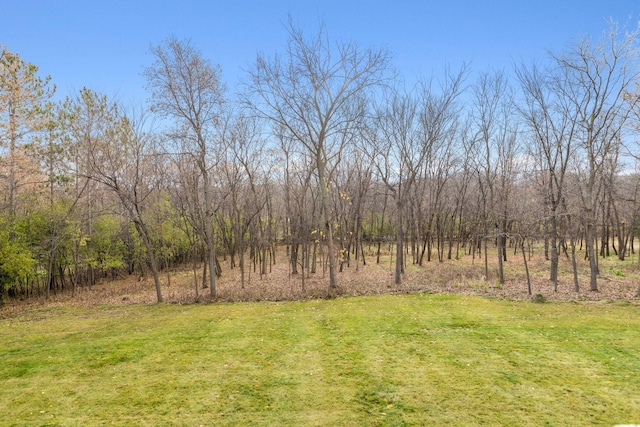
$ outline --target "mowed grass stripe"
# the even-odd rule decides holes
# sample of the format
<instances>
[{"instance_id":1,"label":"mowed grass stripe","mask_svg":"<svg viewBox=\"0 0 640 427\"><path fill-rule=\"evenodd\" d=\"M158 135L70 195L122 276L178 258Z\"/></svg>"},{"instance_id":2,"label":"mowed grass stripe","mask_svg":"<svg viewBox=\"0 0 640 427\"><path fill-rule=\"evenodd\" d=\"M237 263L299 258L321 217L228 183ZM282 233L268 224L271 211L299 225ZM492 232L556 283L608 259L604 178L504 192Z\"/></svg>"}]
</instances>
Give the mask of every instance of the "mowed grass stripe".
<instances>
[{"instance_id":1,"label":"mowed grass stripe","mask_svg":"<svg viewBox=\"0 0 640 427\"><path fill-rule=\"evenodd\" d=\"M442 424L471 425L610 425L618 423L640 423L640 325L639 306L628 304L529 303L460 296L430 295L389 295L380 296L280 303L130 306L87 308L52 308L29 311L18 317L0 320L2 339L0 343L0 425L433 425Z\"/></svg>"}]
</instances>

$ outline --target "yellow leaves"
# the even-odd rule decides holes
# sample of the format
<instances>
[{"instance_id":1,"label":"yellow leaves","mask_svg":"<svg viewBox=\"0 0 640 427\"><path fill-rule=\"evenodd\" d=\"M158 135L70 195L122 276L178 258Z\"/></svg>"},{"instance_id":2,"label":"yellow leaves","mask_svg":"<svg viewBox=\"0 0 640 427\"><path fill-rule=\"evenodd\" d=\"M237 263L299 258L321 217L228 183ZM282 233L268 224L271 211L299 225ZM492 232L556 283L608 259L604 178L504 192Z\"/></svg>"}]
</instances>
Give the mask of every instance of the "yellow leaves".
<instances>
[{"instance_id":1,"label":"yellow leaves","mask_svg":"<svg viewBox=\"0 0 640 427\"><path fill-rule=\"evenodd\" d=\"M317 229L313 229L310 234L311 234L312 238L314 236L318 237L315 239L315 243L319 243L319 239L321 239L325 238L325 233L321 230Z\"/></svg>"},{"instance_id":2,"label":"yellow leaves","mask_svg":"<svg viewBox=\"0 0 640 427\"><path fill-rule=\"evenodd\" d=\"M340 262L344 262L348 257L348 249L344 248L343 248L339 250L338 257L338 261Z\"/></svg>"}]
</instances>

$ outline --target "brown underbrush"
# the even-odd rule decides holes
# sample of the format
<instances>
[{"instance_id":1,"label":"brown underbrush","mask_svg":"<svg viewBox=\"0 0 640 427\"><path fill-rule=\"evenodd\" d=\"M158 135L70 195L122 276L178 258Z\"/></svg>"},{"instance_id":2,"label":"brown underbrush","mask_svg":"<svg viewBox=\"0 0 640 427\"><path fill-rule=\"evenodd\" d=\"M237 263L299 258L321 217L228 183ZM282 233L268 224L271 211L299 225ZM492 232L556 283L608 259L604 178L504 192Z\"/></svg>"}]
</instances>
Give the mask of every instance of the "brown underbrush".
<instances>
[{"instance_id":1,"label":"brown underbrush","mask_svg":"<svg viewBox=\"0 0 640 427\"><path fill-rule=\"evenodd\" d=\"M600 260L599 291L589 291L589 270L587 261L581 258L578 266L580 291L575 292L570 260L564 258L560 259L558 289L554 291L554 284L548 280L549 262L540 254L535 254L528 260L533 293L529 296L524 264L521 256L510 254L505 265L505 284L498 283L496 253L489 253L489 277L485 281L483 258L466 255L457 259L425 262L422 266L408 263L401 286L394 283L394 261L388 257L382 257L380 263L375 263L375 258L369 253L366 266L353 260L338 273L338 296L349 296L394 293L421 292L481 295L508 299L525 300L537 295L539 300L562 301L620 301L639 302L637 295L639 278L637 254L622 262L612 256ZM323 298L328 297L328 270L320 263L315 274L292 274L285 259L283 251L267 274L261 275L252 269L246 270L244 287L241 282L239 268L230 268L228 260L222 260L223 274L218 280L215 298L211 298L210 290L202 288L202 270L197 270L197 280L189 267L162 273L162 290L164 302L182 304L200 302L278 301ZM55 306L77 306L151 304L156 302L155 288L151 279L133 275L115 280L105 280L97 285L78 289L73 296L70 292L51 295L47 301L43 297L24 300L9 300L0 311L0 316L6 316L26 308L40 305ZM198 283L198 299L195 288L196 279Z\"/></svg>"}]
</instances>

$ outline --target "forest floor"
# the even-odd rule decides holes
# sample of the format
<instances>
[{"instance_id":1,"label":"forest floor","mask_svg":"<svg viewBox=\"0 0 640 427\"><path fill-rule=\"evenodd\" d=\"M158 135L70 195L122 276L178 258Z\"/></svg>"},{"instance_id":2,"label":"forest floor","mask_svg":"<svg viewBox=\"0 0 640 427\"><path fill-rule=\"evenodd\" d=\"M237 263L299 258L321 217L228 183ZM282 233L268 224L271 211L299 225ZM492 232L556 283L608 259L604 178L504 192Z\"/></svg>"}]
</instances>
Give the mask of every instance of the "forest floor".
<instances>
[{"instance_id":1,"label":"forest floor","mask_svg":"<svg viewBox=\"0 0 640 427\"><path fill-rule=\"evenodd\" d=\"M489 251L489 279L484 281L484 259L470 254L462 255L457 260L425 261L422 266L408 262L401 286L394 283L395 261L387 254L382 256L378 264L372 252L366 254L366 264L353 260L338 273L338 295L346 296L420 292L486 296L517 300L527 300L535 296L552 301L626 301L640 303L637 295L640 278L637 253L622 261L613 255L599 260L600 272L597 292L589 291L589 266L583 255L578 253L578 272L580 291L575 292L571 262L564 254L560 258L558 287L557 292L549 279L549 263L541 251L534 252L528 260L532 290L529 296L523 259L520 254L514 255L512 248L505 266L505 284L499 284L497 277L497 254ZM241 283L239 267L231 268L228 259L220 259L224 273L217 281L215 301L224 302L247 301L278 301L326 298L328 291L328 271L319 263L316 273L303 275L290 273L284 250L276 254L276 263L271 265L267 274L261 275L251 268L246 270L244 288ZM110 280L106 279L91 287L79 288L73 296L69 291L52 296L46 301L43 296L24 300L9 300L0 310L0 317L10 316L25 308L42 305L61 306L71 305L78 306L145 304L156 303L156 291L150 275L145 278L133 275ZM161 273L163 300L168 303L187 303L211 301L210 292L202 286L202 269L200 264L194 278L194 271L188 266ZM198 298L196 298L196 282L198 287Z\"/></svg>"}]
</instances>

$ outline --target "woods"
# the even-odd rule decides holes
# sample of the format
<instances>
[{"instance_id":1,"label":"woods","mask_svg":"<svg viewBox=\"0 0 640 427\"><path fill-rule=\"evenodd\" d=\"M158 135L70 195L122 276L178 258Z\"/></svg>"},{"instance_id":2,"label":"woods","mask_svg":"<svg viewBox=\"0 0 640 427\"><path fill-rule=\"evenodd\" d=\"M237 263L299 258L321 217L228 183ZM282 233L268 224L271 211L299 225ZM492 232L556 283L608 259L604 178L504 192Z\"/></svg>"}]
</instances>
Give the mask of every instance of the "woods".
<instances>
[{"instance_id":1,"label":"woods","mask_svg":"<svg viewBox=\"0 0 640 427\"><path fill-rule=\"evenodd\" d=\"M577 275L576 256L589 259L589 291L598 291L599 259L616 255L621 261L636 252L640 225L639 196L640 76L637 33L610 23L600 38L585 37L559 52L550 52L543 62L516 64L512 70L453 70L448 67L411 85L394 71L391 51L330 38L322 25L314 34L301 31L290 18L287 27L289 43L273 56L259 53L237 94L226 88L222 67L203 57L191 41L171 37L150 49L152 62L143 69L150 101L146 111L86 88L56 103L54 80L8 47L2 47L0 70L0 299L42 296L93 286L100 280L129 275L152 276L158 302L162 302L162 281L170 282L172 267L191 266L196 298L204 287L214 299L224 259L240 270L243 289L253 275L268 276L274 263L288 263L289 273L303 290L310 275L326 276L328 296L339 292L341 271L381 262L381 251L393 247L394 285L401 287L407 265L452 262L462 257L481 257L485 279L504 283L509 254L537 244L543 245L551 282L558 288L559 264L571 265L575 292L583 289Z\"/></svg>"}]
</instances>

